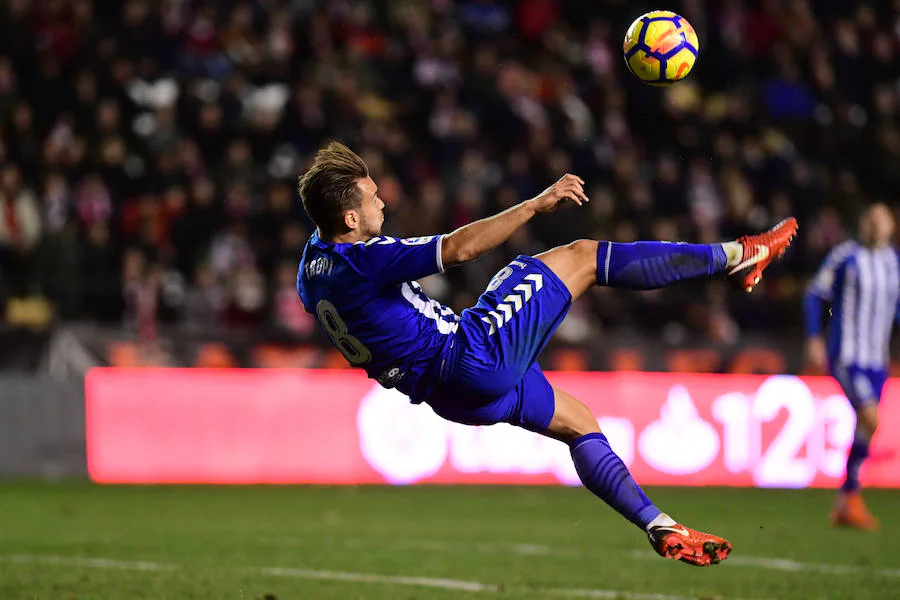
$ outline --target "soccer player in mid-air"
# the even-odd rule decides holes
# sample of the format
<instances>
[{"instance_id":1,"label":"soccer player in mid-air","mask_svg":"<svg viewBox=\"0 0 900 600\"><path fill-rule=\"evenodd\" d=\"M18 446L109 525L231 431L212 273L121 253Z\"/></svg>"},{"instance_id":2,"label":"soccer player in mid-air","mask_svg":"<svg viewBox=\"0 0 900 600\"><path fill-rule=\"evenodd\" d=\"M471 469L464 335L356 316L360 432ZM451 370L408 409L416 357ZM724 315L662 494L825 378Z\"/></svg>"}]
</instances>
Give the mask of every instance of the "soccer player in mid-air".
<instances>
[{"instance_id":1,"label":"soccer player in mid-air","mask_svg":"<svg viewBox=\"0 0 900 600\"><path fill-rule=\"evenodd\" d=\"M878 426L878 406L888 373L890 336L900 297L900 262L897 251L891 244L895 226L893 215L887 206L879 203L866 209L859 220L859 241L847 241L835 247L828 255L808 288L804 304L808 360L821 369L826 365L845 393L856 413L857 421L854 438L848 455L845 480L841 487L830 517L834 525L866 529L878 528L878 520L870 514L860 495L859 469L869 454L869 444ZM824 303L831 303L832 316L826 341L822 334Z\"/></svg>"},{"instance_id":2,"label":"soccer player in mid-air","mask_svg":"<svg viewBox=\"0 0 900 600\"><path fill-rule=\"evenodd\" d=\"M732 547L726 539L684 527L654 505L634 481L623 461L614 453L591 411L574 397L549 385L536 360L576 298L594 285L650 290L689 278L726 275L750 292L770 262L785 252L798 224L791 217L765 233L721 244L699 245L656 242L620 243L579 240L534 256L519 256L495 275L476 304L459 315L428 297L414 281L477 258L500 245L537 214L553 211L568 200L580 205L588 201L580 178L568 173L540 194L496 215L469 224L445 235L398 239L382 234L384 204L363 160L341 143L333 143L318 152L313 165L300 177L298 190L305 208L317 229L305 247L298 275L298 292L307 310L316 315L333 343L352 365L361 367L383 387L398 389L416 403L426 402L442 418L469 425L514 424L568 444L577 473L587 488L647 534L658 554L701 567L726 559Z\"/></svg>"}]
</instances>

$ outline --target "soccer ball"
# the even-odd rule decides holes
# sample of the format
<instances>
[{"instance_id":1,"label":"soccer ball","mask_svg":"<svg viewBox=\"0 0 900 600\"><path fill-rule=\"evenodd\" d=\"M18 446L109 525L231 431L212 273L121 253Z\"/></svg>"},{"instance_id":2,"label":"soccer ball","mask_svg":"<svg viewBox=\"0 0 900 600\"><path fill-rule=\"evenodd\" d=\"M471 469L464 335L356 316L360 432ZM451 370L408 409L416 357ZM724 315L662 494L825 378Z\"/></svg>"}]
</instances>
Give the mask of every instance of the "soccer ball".
<instances>
[{"instance_id":1,"label":"soccer ball","mask_svg":"<svg viewBox=\"0 0 900 600\"><path fill-rule=\"evenodd\" d=\"M650 85L661 86L669 85L682 79L690 73L698 57L699 51L699 40L693 28L685 19L670 11L655 11L643 15L633 22L626 34L624 42L624 54L626 63L629 69L639 80Z\"/></svg>"}]
</instances>

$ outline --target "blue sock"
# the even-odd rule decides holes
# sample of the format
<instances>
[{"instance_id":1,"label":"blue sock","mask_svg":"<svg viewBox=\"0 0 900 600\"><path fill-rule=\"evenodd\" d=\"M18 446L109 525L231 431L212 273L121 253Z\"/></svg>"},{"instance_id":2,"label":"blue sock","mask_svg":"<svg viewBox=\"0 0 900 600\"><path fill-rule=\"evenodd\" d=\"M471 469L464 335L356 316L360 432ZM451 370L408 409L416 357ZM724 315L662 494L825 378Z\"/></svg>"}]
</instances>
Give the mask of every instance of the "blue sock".
<instances>
[{"instance_id":1,"label":"blue sock","mask_svg":"<svg viewBox=\"0 0 900 600\"><path fill-rule=\"evenodd\" d=\"M598 246L597 259L598 285L637 290L643 290L659 288L681 280L699 277L708 277L725 271L727 263L727 256L721 244L694 244L659 242L616 243L601 241Z\"/></svg>"},{"instance_id":2,"label":"blue sock","mask_svg":"<svg viewBox=\"0 0 900 600\"><path fill-rule=\"evenodd\" d=\"M869 440L855 438L850 450L847 461L846 474L846 478L841 487L842 491L847 493L856 491L860 488L859 477L859 471L862 464L869 455Z\"/></svg>"},{"instance_id":3,"label":"blue sock","mask_svg":"<svg viewBox=\"0 0 900 600\"><path fill-rule=\"evenodd\" d=\"M630 521L643 529L654 519L662 513L647 497L631 476L626 466L611 448L605 436L601 433L592 433L580 437L571 443L571 454L578 474L585 487Z\"/></svg>"}]
</instances>

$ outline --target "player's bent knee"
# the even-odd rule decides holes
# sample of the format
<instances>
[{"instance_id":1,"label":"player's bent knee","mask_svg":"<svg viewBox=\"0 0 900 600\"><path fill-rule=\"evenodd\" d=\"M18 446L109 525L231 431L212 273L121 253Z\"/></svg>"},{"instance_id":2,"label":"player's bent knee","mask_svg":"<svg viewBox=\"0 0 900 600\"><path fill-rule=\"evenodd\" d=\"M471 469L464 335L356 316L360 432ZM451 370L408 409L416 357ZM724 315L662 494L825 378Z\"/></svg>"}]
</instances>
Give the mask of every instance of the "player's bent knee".
<instances>
[{"instance_id":1,"label":"player's bent knee","mask_svg":"<svg viewBox=\"0 0 900 600\"><path fill-rule=\"evenodd\" d=\"M586 262L595 264L598 247L598 242L593 240L584 239L580 239L563 246L558 246L535 256L541 260L552 268L557 265L565 265L572 266L581 265Z\"/></svg>"},{"instance_id":2,"label":"player's bent knee","mask_svg":"<svg viewBox=\"0 0 900 600\"><path fill-rule=\"evenodd\" d=\"M577 255L582 260L591 261L596 262L596 258L598 249L598 242L594 240L584 239L580 239L572 242L565 247L571 252Z\"/></svg>"},{"instance_id":3,"label":"player's bent knee","mask_svg":"<svg viewBox=\"0 0 900 600\"><path fill-rule=\"evenodd\" d=\"M595 259L597 255L597 240L575 240L574 242L571 242L565 247L580 254L585 254Z\"/></svg>"},{"instance_id":4,"label":"player's bent knee","mask_svg":"<svg viewBox=\"0 0 900 600\"><path fill-rule=\"evenodd\" d=\"M597 265L596 261L598 244L595 240L580 239L564 246L560 246L538 255L534 257L541 261L560 278L572 295L573 299L581 295L587 288L596 283Z\"/></svg>"},{"instance_id":5,"label":"player's bent knee","mask_svg":"<svg viewBox=\"0 0 900 600\"><path fill-rule=\"evenodd\" d=\"M554 388L555 409L553 418L545 434L556 439L569 443L589 433L600 433L601 430L595 417L590 409L582 402L569 394L558 389Z\"/></svg>"}]
</instances>

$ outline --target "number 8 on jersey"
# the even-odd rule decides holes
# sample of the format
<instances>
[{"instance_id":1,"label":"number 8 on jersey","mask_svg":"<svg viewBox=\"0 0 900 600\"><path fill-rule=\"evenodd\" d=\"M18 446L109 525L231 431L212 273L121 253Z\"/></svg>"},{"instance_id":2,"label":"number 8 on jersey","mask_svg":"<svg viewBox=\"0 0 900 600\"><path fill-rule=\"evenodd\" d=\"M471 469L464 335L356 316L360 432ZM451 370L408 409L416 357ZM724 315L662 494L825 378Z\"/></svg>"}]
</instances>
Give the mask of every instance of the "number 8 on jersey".
<instances>
[{"instance_id":1,"label":"number 8 on jersey","mask_svg":"<svg viewBox=\"0 0 900 600\"><path fill-rule=\"evenodd\" d=\"M340 316L332 303L323 299L316 304L316 312L318 319L335 345L351 365L358 366L367 363L371 360L371 353L357 338L349 334L346 324Z\"/></svg>"}]
</instances>

